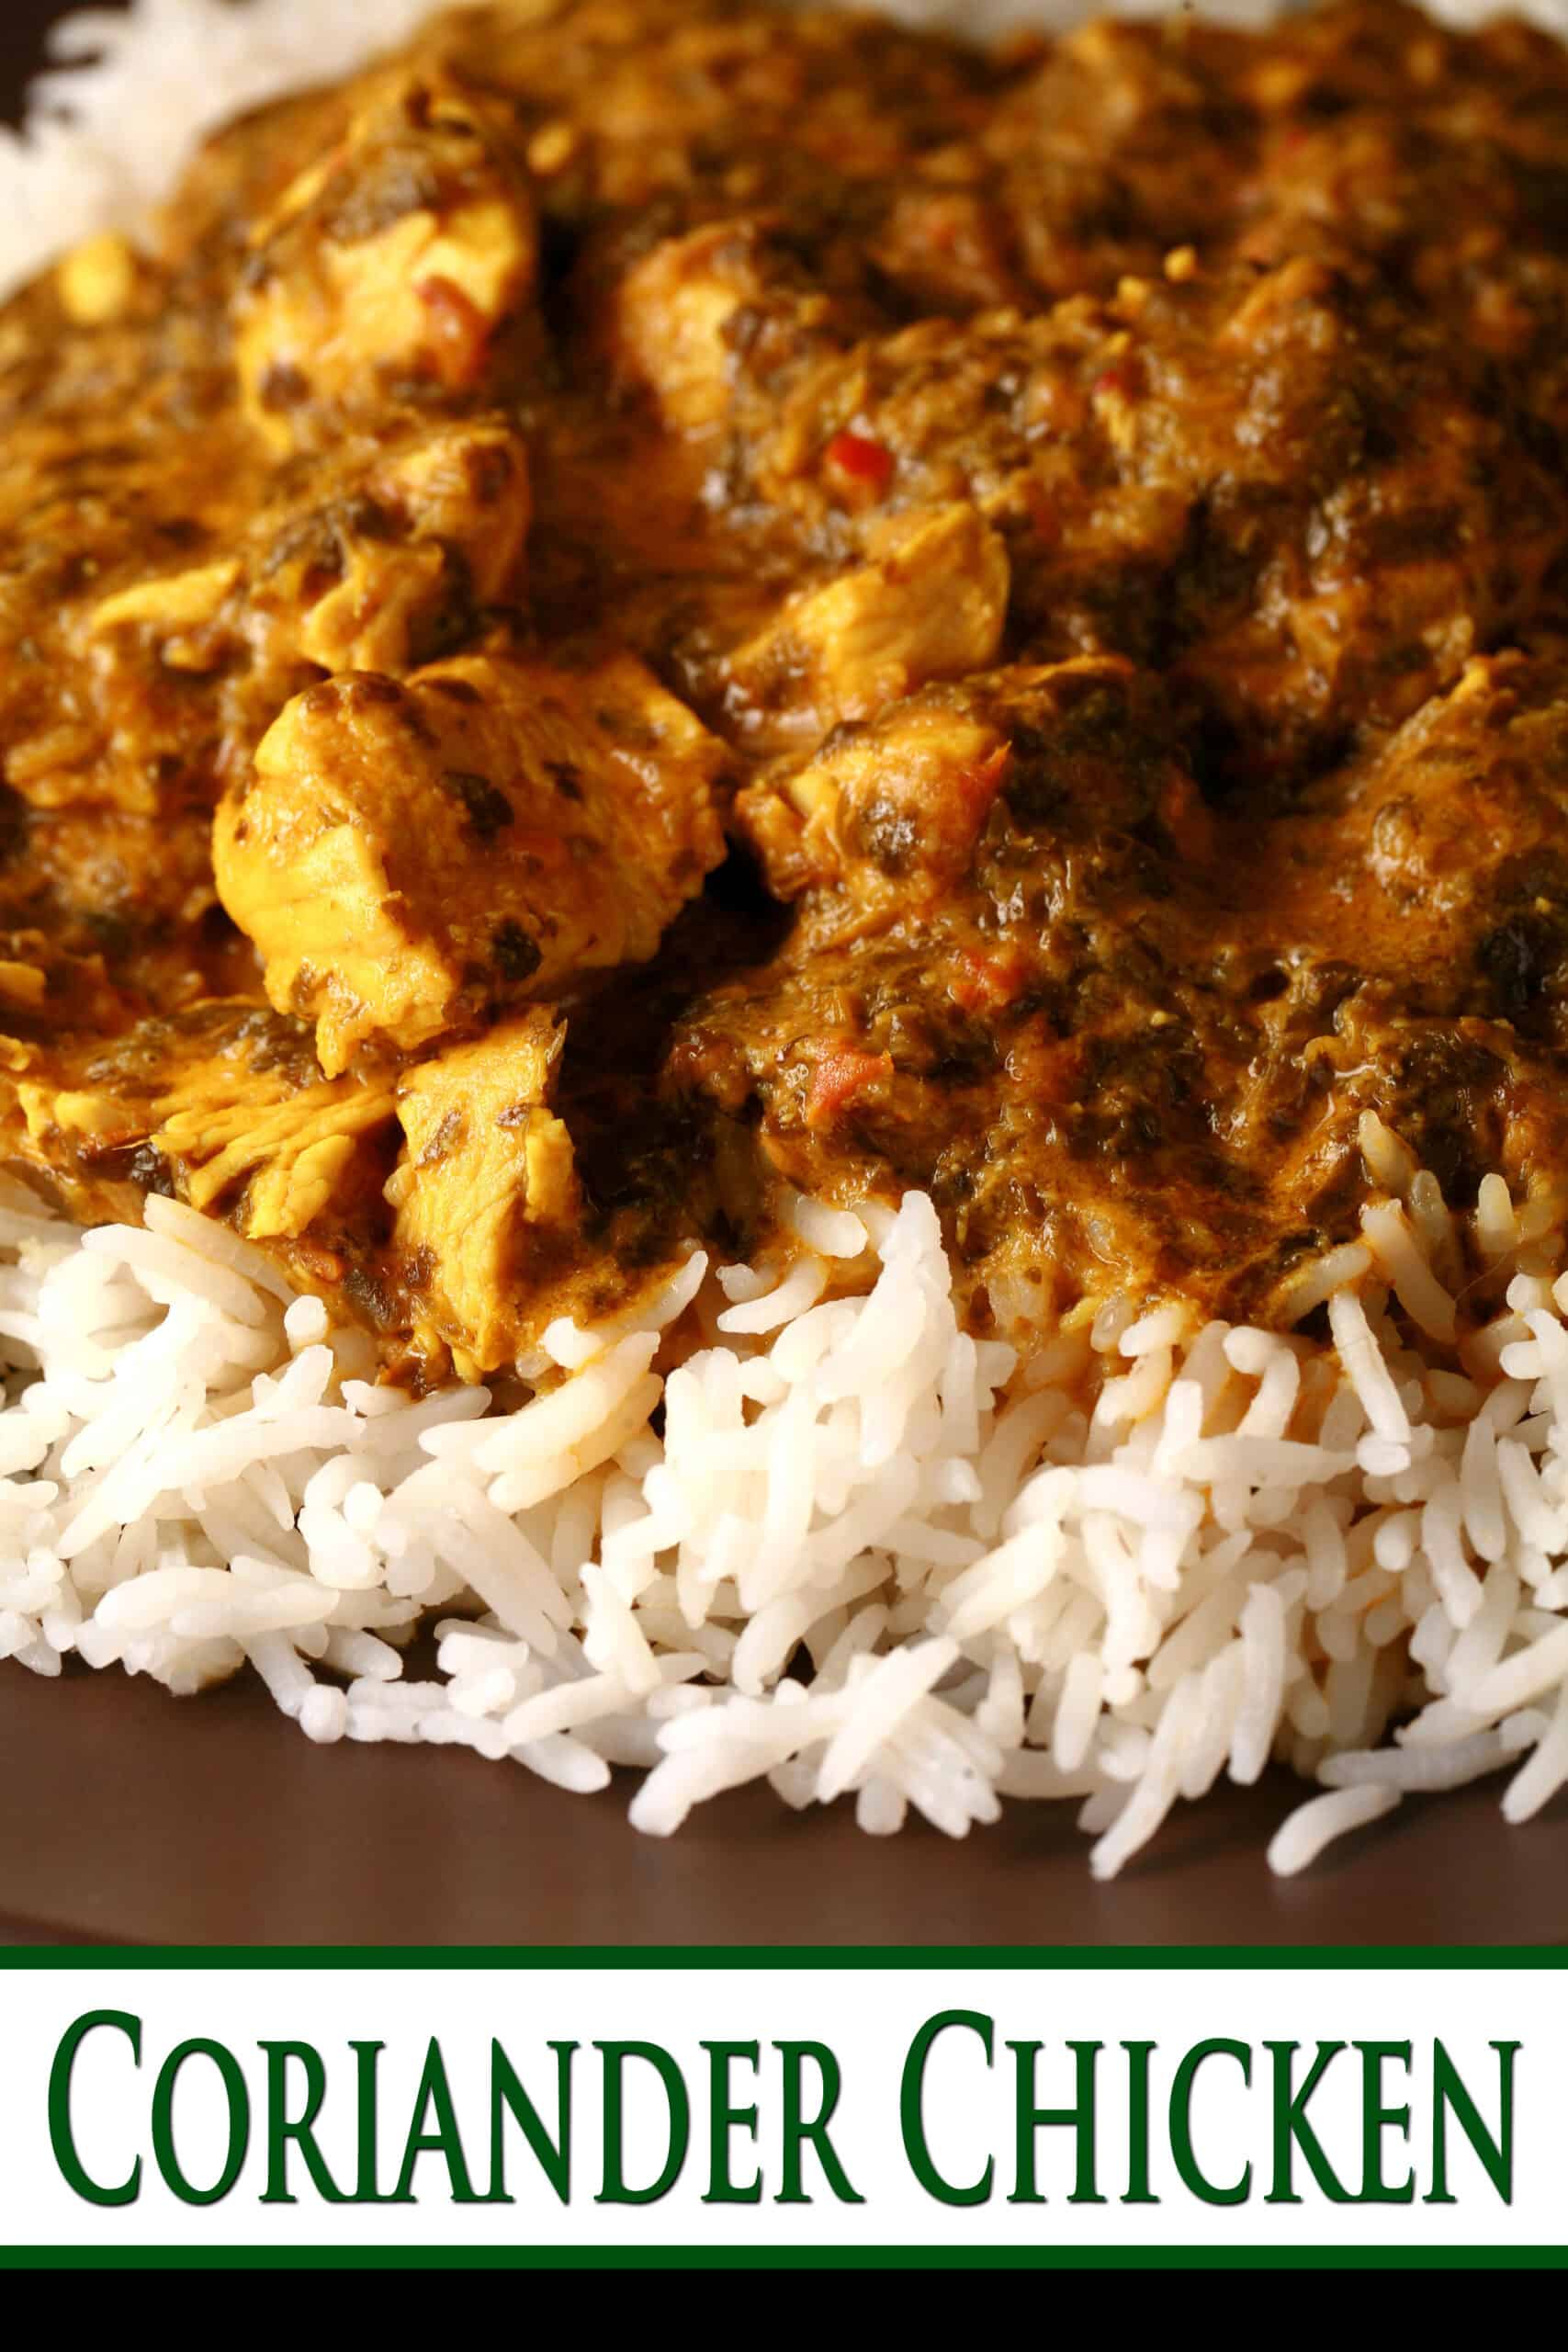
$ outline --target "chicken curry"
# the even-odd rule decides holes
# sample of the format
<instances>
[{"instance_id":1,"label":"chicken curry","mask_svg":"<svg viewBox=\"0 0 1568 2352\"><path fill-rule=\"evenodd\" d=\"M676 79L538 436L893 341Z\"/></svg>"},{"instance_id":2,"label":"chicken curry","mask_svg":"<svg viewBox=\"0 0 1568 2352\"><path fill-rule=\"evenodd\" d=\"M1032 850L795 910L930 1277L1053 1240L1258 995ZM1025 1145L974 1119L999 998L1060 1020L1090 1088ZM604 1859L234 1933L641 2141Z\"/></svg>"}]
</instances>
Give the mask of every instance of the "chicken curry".
<instances>
[{"instance_id":1,"label":"chicken curry","mask_svg":"<svg viewBox=\"0 0 1568 2352\"><path fill-rule=\"evenodd\" d=\"M1260 36L1175 20L977 49L861 17L717 0L505 0L455 13L351 83L265 109L205 147L147 243L96 238L0 311L0 1158L89 1222L173 1193L273 1251L292 1281L375 1329L389 1375L415 1385L506 1368L557 1314L608 1312L704 1240L755 1255L799 1191L835 1201L930 1192L976 1329L1127 1288L1269 1318L1302 1261L1358 1229L1360 1114L1378 1111L1461 1201L1491 1168L1539 1190L1568 1163L1568 51L1514 23L1460 38L1391 0L1348 0Z\"/></svg>"}]
</instances>

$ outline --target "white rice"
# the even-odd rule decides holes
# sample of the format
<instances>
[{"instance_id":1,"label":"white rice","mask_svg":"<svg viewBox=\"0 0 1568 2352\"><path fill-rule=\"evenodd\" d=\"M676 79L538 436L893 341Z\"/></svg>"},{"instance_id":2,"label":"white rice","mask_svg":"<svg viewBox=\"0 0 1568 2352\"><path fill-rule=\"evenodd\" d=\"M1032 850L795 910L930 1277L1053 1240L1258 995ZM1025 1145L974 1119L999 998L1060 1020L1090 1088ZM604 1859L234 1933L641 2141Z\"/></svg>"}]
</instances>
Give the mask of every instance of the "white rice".
<instances>
[{"instance_id":1,"label":"white rice","mask_svg":"<svg viewBox=\"0 0 1568 2352\"><path fill-rule=\"evenodd\" d=\"M51 1675L71 1656L193 1692L251 1665L308 1737L464 1746L579 1792L603 1789L618 1764L643 1770L630 1817L660 1835L718 1791L762 1777L795 1807L853 1793L862 1828L893 1834L913 1810L954 1837L996 1819L1003 1797L1077 1801L1098 1876L1111 1875L1155 1835L1174 1804L1282 1760L1325 1789L1291 1815L1269 1850L1282 1873L1419 1792L1508 1770L1503 1814L1523 1821L1568 1784L1568 1305L1554 1204L1516 1202L1495 1175L1473 1204L1448 1203L1397 1136L1370 1118L1360 1142L1373 1185L1361 1237L1301 1271L1291 1303L1298 1321L1326 1303L1333 1345L1194 1319L1172 1301L1120 1297L1016 1349L959 1329L935 1211L917 1193L897 1210L792 1202L794 1262L716 1269L695 1256L657 1302L600 1331L558 1322L524 1370L537 1394L506 1414L480 1388L410 1402L375 1385L372 1351L225 1228L154 1197L145 1227L77 1233L15 1187L0 1194L0 1655ZM24 136L0 136L0 283L12 283L93 229L140 221L204 131L240 107L348 69L423 17L423 0L136 0L128 17L85 14L58 29L55 55L99 62L42 84ZM1454 1348L1457 1290L1481 1268L1508 1286L1489 1324ZM974 34L1072 11L904 4L913 21L957 15ZM438 1671L418 1682L403 1671L410 1637L434 1622ZM874 1266L866 1295L832 1296L847 1262ZM1568 33L1568 0L1540 0L1528 14ZM1213 11L1257 22L1267 5Z\"/></svg>"},{"instance_id":2,"label":"white rice","mask_svg":"<svg viewBox=\"0 0 1568 2352\"><path fill-rule=\"evenodd\" d=\"M1313 1799L1297 1808L1277 1832L1268 1849L1269 1865L1280 1875L1296 1874L1317 1859L1328 1844L1355 1828L1368 1825L1395 1809L1401 1801L1399 1791L1387 1787L1366 1786L1341 1790Z\"/></svg>"},{"instance_id":3,"label":"white rice","mask_svg":"<svg viewBox=\"0 0 1568 2352\"><path fill-rule=\"evenodd\" d=\"M1568 1438L1552 1377L1568 1336L1558 1304L1529 1309L1531 1379L1456 1384L1426 1332L1368 1278L1330 1296L1337 1352L1253 1329L1181 1325L1162 1305L1096 1318L1097 1351L1059 1333L1030 1360L959 1329L935 1211L917 1193L880 1227L871 1293L820 1304L830 1263L810 1249L758 1295L792 1295L788 1318L735 1333L718 1279L694 1261L640 1328L571 1332L537 1396L505 1415L471 1389L411 1403L374 1384L367 1341L325 1331L314 1301L289 1301L263 1257L178 1204L150 1199L147 1227L76 1234L15 1191L0 1205L8 1386L0 1435L0 1651L48 1674L73 1654L193 1690L252 1663L307 1736L465 1745L578 1791L603 1788L616 1762L644 1767L633 1822L667 1835L702 1798L763 1775L795 1805L854 1792L863 1826L886 1835L913 1809L954 1836L995 1818L1002 1795L1078 1798L1105 1876L1146 1843L1175 1803L1283 1758L1326 1786L1275 1839L1274 1867L1292 1871L1398 1798L1512 1769L1504 1812L1522 1820L1568 1782ZM665 1374L660 1351L694 1300L716 1336ZM438 1676L410 1683L401 1651L436 1616ZM849 1250L852 1221L826 1210L795 1224ZM1478 1255L1496 1243L1495 1193L1471 1219ZM1551 1297L1540 1248L1510 1295ZM1399 1466L1366 1465L1368 1438L1398 1430ZM815 1671L808 1686L786 1673L803 1645ZM1138 1380L1136 1409L1100 1408Z\"/></svg>"}]
</instances>

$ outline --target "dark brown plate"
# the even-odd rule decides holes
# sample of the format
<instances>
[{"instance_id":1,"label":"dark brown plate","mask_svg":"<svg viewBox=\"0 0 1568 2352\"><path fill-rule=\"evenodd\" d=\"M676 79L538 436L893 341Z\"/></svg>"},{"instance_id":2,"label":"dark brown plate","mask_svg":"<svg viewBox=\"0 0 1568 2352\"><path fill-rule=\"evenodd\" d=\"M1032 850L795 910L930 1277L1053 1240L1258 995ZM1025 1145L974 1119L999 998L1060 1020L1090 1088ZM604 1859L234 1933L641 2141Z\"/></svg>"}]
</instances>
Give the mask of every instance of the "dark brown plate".
<instances>
[{"instance_id":1,"label":"dark brown plate","mask_svg":"<svg viewBox=\"0 0 1568 2352\"><path fill-rule=\"evenodd\" d=\"M254 1684L236 1684L188 1702L114 1671L44 1682L8 1664L0 1675L0 1920L38 1939L193 1942L659 1944L1546 1942L1568 1931L1568 1804L1521 1830L1507 1830L1495 1810L1499 1784L1414 1806L1345 1844L1300 1879L1274 1881L1262 1857L1271 1829L1302 1792L1282 1777L1252 1792L1225 1787L1170 1820L1155 1845L1108 1888L1093 1883L1070 1807L1012 1807L999 1826L956 1844L916 1823L888 1841L861 1836L849 1807L795 1816L762 1788L705 1805L668 1842L638 1837L625 1819L630 1780L592 1800L560 1793L515 1769L449 1750L311 1746Z\"/></svg>"},{"instance_id":2,"label":"dark brown plate","mask_svg":"<svg viewBox=\"0 0 1568 2352\"><path fill-rule=\"evenodd\" d=\"M742 1792L701 1810L673 1841L639 1838L626 1823L626 1785L593 1801L566 1796L517 1770L449 1751L311 1746L249 1684L185 1703L115 1672L45 1683L6 1665L0 1682L0 1939L212 1943L1540 1943L1568 1937L1568 1801L1524 1830L1507 1831L1496 1812L1498 1783L1404 1811L1350 1841L1302 1879L1273 1881L1262 1856L1270 1831L1302 1792L1281 1777L1253 1792L1225 1787L1179 1815L1113 1886L1095 1885L1070 1808L1014 1807L1001 1825L956 1845L919 1825L886 1842L861 1837L849 1809L793 1816L765 1790ZM14 96L40 60L43 28L62 11L58 0L0 0L0 91Z\"/></svg>"}]
</instances>

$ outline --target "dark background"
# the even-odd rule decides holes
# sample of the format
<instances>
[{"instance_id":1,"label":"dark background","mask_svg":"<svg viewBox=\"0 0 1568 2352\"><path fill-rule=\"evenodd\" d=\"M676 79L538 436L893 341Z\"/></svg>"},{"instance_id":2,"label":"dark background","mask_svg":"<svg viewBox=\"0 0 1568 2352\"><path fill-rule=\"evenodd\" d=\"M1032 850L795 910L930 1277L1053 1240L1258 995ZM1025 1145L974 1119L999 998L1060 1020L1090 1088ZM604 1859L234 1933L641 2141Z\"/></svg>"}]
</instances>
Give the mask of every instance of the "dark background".
<instances>
[{"instance_id":1,"label":"dark background","mask_svg":"<svg viewBox=\"0 0 1568 2352\"><path fill-rule=\"evenodd\" d=\"M48 1682L0 1665L0 1939L198 1942L901 1943L1557 1942L1568 1936L1568 1800L1520 1831L1506 1829L1496 1810L1501 1781L1403 1811L1342 1846L1302 1879L1273 1881L1262 1856L1270 1831L1303 1792L1282 1776L1249 1792L1224 1785L1196 1807L1183 1807L1111 1887L1095 1885L1070 1808L1011 1807L1001 1825L956 1845L916 1822L894 1840L862 1838L848 1805L796 1817L762 1788L705 1805L671 1842L637 1838L625 1821L626 1785L592 1800L562 1794L517 1770L452 1751L310 1746L254 1685L233 1685L190 1702L114 1671ZM0 98L13 116L22 79L41 62L43 28L62 11L48 0L0 0Z\"/></svg>"},{"instance_id":2,"label":"dark background","mask_svg":"<svg viewBox=\"0 0 1568 2352\"><path fill-rule=\"evenodd\" d=\"M48 26L68 11L55 0L0 0L0 113L6 119L16 119L18 97L27 77L45 62L44 42ZM121 0L108 0L111 6L121 6Z\"/></svg>"}]
</instances>

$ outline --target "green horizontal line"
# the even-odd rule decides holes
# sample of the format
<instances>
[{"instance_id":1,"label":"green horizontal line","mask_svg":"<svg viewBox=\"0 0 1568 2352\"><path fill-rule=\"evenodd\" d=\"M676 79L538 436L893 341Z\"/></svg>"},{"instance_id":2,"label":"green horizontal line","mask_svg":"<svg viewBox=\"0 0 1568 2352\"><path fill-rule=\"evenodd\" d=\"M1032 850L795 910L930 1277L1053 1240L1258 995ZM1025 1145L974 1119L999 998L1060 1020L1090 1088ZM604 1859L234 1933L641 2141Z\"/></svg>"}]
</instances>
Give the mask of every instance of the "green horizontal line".
<instances>
[{"instance_id":1,"label":"green horizontal line","mask_svg":"<svg viewBox=\"0 0 1568 2352\"><path fill-rule=\"evenodd\" d=\"M258 2246L0 2247L0 2269L370 2269L671 2270L870 2269L1185 2270L1568 2268L1568 2248L1563 2245L1204 2247L1183 2245L1124 2246L963 2246L748 2247L589 2245L581 2247L280 2247Z\"/></svg>"},{"instance_id":2,"label":"green horizontal line","mask_svg":"<svg viewBox=\"0 0 1568 2352\"><path fill-rule=\"evenodd\" d=\"M1186 1945L1167 1947L884 1946L457 1946L361 1947L350 1945L106 1947L72 1945L0 1949L0 1969L16 1971L200 1969L549 1970L621 1972L651 1969L908 1971L924 1969L1154 1972L1212 1969L1347 1971L1508 1969L1558 1971L1568 1967L1567 1943L1524 1946L1285 1946Z\"/></svg>"}]
</instances>

